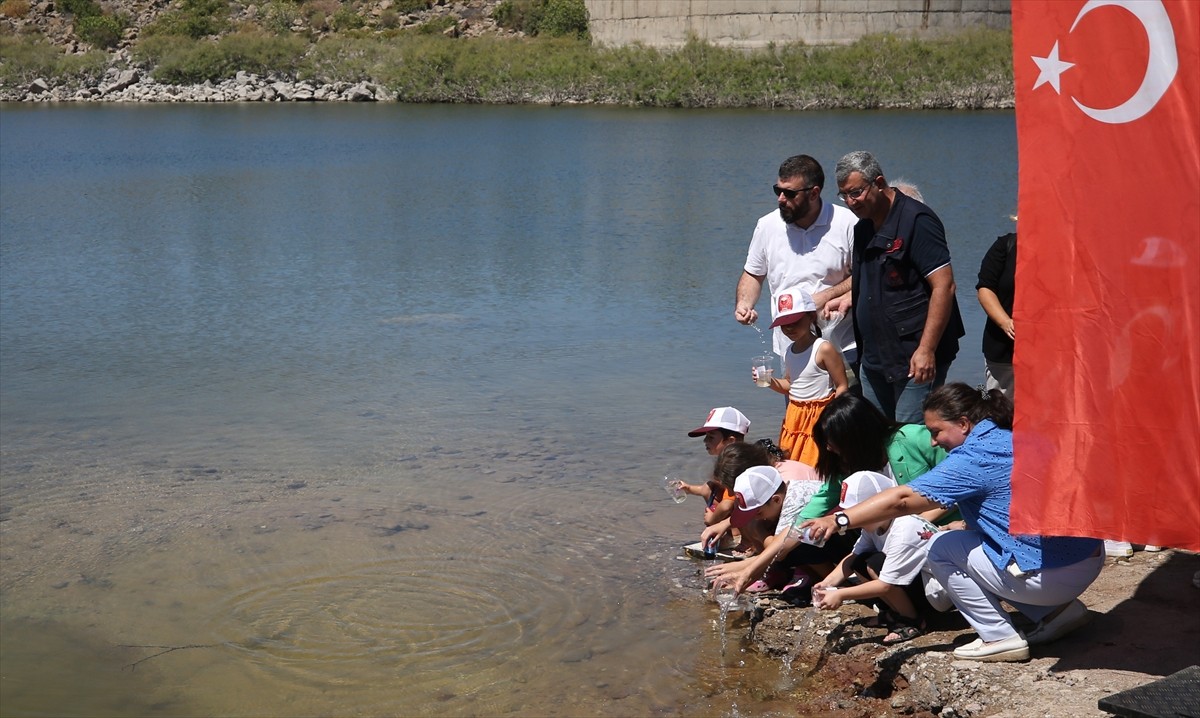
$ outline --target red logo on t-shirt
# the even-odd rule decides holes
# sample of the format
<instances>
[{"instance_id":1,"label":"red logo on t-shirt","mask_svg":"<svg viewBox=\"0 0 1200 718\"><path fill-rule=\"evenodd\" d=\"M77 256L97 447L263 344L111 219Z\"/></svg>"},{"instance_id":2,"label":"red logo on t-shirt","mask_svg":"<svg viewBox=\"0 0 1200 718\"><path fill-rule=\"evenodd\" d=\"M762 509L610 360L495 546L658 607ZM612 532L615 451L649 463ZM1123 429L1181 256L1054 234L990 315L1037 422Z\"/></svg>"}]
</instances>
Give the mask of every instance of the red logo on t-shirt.
<instances>
[{"instance_id":1,"label":"red logo on t-shirt","mask_svg":"<svg viewBox=\"0 0 1200 718\"><path fill-rule=\"evenodd\" d=\"M839 502L839 504L844 503L846 496L848 488L847 484L843 483L841 487L841 492Z\"/></svg>"},{"instance_id":2,"label":"red logo on t-shirt","mask_svg":"<svg viewBox=\"0 0 1200 718\"><path fill-rule=\"evenodd\" d=\"M892 240L888 245L885 251L887 253L893 253L901 249L903 245L903 238L898 237Z\"/></svg>"}]
</instances>

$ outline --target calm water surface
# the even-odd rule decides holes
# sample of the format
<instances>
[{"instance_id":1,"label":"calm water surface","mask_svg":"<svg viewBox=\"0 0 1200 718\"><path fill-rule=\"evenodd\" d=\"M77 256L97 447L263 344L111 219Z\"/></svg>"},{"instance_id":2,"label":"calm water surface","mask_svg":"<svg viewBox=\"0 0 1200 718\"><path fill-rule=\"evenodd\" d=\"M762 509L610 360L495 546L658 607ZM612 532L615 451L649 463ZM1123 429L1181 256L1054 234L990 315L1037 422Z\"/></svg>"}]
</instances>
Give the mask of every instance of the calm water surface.
<instances>
[{"instance_id":1,"label":"calm water surface","mask_svg":"<svg viewBox=\"0 0 1200 718\"><path fill-rule=\"evenodd\" d=\"M687 434L714 405L735 404L753 419L752 439L776 434L783 400L749 380L748 361L764 344L731 318L733 290L756 218L774 207L769 187L784 156L807 151L827 167L853 148L874 150L888 175L916 181L947 224L968 333L950 378L980 381L980 312L972 290L980 258L994 237L1010 230L1016 187L1015 131L1012 113L821 113L638 111L620 109L357 106L6 107L0 109L0 695L3 715L597 715L786 713L789 697L805 689L802 676L743 649L744 622L721 634L718 609L704 598L694 562L677 560L678 546L698 534L700 505L672 503L656 483L668 471L701 480L711 461Z\"/></svg>"}]
</instances>

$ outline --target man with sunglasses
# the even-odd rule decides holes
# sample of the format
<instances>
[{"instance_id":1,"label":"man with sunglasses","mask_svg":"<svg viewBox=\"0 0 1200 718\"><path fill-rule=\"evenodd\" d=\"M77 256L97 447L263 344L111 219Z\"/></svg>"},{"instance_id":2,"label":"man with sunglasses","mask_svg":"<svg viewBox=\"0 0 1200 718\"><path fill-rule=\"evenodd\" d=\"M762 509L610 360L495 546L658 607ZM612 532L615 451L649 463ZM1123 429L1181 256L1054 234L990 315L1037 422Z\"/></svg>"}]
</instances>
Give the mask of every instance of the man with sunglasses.
<instances>
[{"instance_id":1,"label":"man with sunglasses","mask_svg":"<svg viewBox=\"0 0 1200 718\"><path fill-rule=\"evenodd\" d=\"M807 154L788 157L779 167L778 182L772 188L778 209L760 218L754 231L743 272L737 284L734 316L741 324L754 324L758 317L755 309L765 278L772 294L788 287L799 286L811 295L820 313L822 335L842 351L848 367L852 367L856 359L855 340L851 321L843 316L849 302L853 230L857 219L848 209L821 201L825 177L821 165ZM774 332L773 347L775 354L782 356L791 343L777 327ZM852 385L856 384L852 372L847 372Z\"/></svg>"},{"instance_id":2,"label":"man with sunglasses","mask_svg":"<svg viewBox=\"0 0 1200 718\"><path fill-rule=\"evenodd\" d=\"M931 390L942 385L959 346L957 341L965 332L955 296L955 285L944 227L931 208L889 185L877 161L869 152L857 151L843 156L834 168L840 197L859 219L853 234L852 324L859 352L862 394L890 418L902 423L922 423L922 403Z\"/></svg>"}]
</instances>

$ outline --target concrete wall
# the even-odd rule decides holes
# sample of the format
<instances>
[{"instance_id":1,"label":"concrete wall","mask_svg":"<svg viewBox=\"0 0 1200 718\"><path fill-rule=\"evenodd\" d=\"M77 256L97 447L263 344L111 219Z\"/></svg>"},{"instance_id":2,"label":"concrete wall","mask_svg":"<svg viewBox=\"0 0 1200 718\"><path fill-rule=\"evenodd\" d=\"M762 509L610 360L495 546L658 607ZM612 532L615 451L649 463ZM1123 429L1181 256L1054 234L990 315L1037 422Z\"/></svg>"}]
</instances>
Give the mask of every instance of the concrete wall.
<instances>
[{"instance_id":1,"label":"concrete wall","mask_svg":"<svg viewBox=\"0 0 1200 718\"><path fill-rule=\"evenodd\" d=\"M812 45L846 44L866 34L889 32L927 37L977 26L1001 29L1011 27L1010 0L584 0L590 15L590 30L595 42L606 45L622 45L637 42L654 47L679 47L692 35L716 45L749 48L800 41Z\"/></svg>"}]
</instances>

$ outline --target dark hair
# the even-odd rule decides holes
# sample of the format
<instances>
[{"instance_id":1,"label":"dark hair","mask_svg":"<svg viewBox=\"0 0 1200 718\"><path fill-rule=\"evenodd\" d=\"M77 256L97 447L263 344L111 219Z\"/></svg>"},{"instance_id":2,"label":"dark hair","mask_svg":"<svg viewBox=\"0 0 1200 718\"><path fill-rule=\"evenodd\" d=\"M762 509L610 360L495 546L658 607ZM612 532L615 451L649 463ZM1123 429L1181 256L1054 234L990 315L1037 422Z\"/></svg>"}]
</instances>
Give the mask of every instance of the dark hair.
<instances>
[{"instance_id":1,"label":"dark hair","mask_svg":"<svg viewBox=\"0 0 1200 718\"><path fill-rule=\"evenodd\" d=\"M782 180L786 180L798 177L802 177L809 185L824 188L825 176L821 165L811 156L801 154L787 158L779 167L778 177Z\"/></svg>"},{"instance_id":2,"label":"dark hair","mask_svg":"<svg viewBox=\"0 0 1200 718\"><path fill-rule=\"evenodd\" d=\"M926 398L923 405L923 410L934 412L944 420L952 421L965 416L973 425L990 418L999 428L1012 430L1013 414L1013 403L998 389L988 390L982 386L975 388L959 381L942 386L930 393Z\"/></svg>"},{"instance_id":3,"label":"dark hair","mask_svg":"<svg viewBox=\"0 0 1200 718\"><path fill-rule=\"evenodd\" d=\"M758 445L739 441L726 446L717 456L714 463L713 478L732 492L736 478L747 469L754 466L768 466L772 463L766 450Z\"/></svg>"},{"instance_id":4,"label":"dark hair","mask_svg":"<svg viewBox=\"0 0 1200 718\"><path fill-rule=\"evenodd\" d=\"M848 392L834 398L823 411L814 426L812 434L818 449L818 458L815 468L823 480L828 481L839 475L843 476L858 471L877 471L888 463L887 446L892 436L900 425L886 417L878 408L862 397ZM837 454L826 448L830 443L837 447Z\"/></svg>"},{"instance_id":5,"label":"dark hair","mask_svg":"<svg viewBox=\"0 0 1200 718\"><path fill-rule=\"evenodd\" d=\"M770 438L763 438L756 441L755 445L761 447L766 451L770 458L777 462L785 460L787 457L786 453Z\"/></svg>"}]
</instances>

